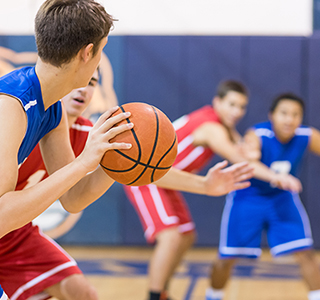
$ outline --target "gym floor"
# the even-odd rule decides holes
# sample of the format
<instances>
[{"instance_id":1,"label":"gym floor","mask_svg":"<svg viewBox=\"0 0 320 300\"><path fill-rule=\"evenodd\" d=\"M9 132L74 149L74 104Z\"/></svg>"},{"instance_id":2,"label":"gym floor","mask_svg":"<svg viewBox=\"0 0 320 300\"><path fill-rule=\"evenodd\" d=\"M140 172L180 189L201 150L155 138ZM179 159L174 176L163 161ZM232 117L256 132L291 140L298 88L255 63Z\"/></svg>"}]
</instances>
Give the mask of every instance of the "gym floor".
<instances>
[{"instance_id":1,"label":"gym floor","mask_svg":"<svg viewBox=\"0 0 320 300\"><path fill-rule=\"evenodd\" d=\"M76 259L81 269L92 284L97 288L101 300L147 300L147 273L148 261L151 256L152 248L127 247L123 248L115 247L64 247L68 252ZM308 291L300 276L298 267L291 257L284 257L280 259L273 259L268 251L264 251L260 260L240 260L235 269L226 289L225 300L306 300ZM205 291L208 285L207 275L209 274L211 265L216 256L217 251L213 248L195 248L188 252L173 278L170 288L170 295L173 300L204 300Z\"/></svg>"}]
</instances>

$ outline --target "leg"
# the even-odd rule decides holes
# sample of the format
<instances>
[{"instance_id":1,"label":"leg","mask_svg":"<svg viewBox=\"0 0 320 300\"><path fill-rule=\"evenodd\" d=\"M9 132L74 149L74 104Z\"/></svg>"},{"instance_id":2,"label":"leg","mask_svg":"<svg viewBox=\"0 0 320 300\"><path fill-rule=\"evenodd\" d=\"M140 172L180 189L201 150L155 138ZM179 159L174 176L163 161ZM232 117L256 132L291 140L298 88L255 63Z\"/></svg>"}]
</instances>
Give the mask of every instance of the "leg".
<instances>
[{"instance_id":1,"label":"leg","mask_svg":"<svg viewBox=\"0 0 320 300\"><path fill-rule=\"evenodd\" d=\"M206 294L206 300L219 300L223 299L223 289L224 289L227 282L231 275L232 270L236 260L235 258L230 258L226 259L218 259L214 264L211 272L210 283L210 288L207 289Z\"/></svg>"},{"instance_id":2,"label":"leg","mask_svg":"<svg viewBox=\"0 0 320 300\"><path fill-rule=\"evenodd\" d=\"M236 261L237 260L233 258L231 259L218 259L216 263L213 266L210 279L210 283L211 287L217 290L220 290L224 288L229 278L230 278L233 267Z\"/></svg>"},{"instance_id":3,"label":"leg","mask_svg":"<svg viewBox=\"0 0 320 300\"><path fill-rule=\"evenodd\" d=\"M320 290L320 270L316 258L314 254L311 250L306 250L304 251L300 251L295 253L295 256L298 263L299 264L302 276L306 282L310 291L319 290Z\"/></svg>"},{"instance_id":4,"label":"leg","mask_svg":"<svg viewBox=\"0 0 320 300\"><path fill-rule=\"evenodd\" d=\"M194 241L195 237L194 232L187 233L183 234L179 232L178 227L172 227L161 231L156 236L157 244L154 250L149 266L149 287L150 291L159 293L163 291L168 283L176 268L180 262L186 250L190 248Z\"/></svg>"},{"instance_id":5,"label":"leg","mask_svg":"<svg viewBox=\"0 0 320 300\"><path fill-rule=\"evenodd\" d=\"M83 274L75 274L70 276L69 276L64 279L60 282L50 287L45 290L48 294L61 300L98 300L98 295L95 289L86 279Z\"/></svg>"}]
</instances>

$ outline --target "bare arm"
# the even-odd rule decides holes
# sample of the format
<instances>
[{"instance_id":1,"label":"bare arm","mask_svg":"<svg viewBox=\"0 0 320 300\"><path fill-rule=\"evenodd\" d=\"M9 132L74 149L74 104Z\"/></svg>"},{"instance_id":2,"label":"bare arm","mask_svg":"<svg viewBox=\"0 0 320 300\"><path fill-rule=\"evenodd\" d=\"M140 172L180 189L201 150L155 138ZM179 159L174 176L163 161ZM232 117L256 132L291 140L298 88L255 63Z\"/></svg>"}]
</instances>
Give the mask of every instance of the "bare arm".
<instances>
[{"instance_id":1,"label":"bare arm","mask_svg":"<svg viewBox=\"0 0 320 300\"><path fill-rule=\"evenodd\" d=\"M11 62L15 64L23 64L30 63L35 64L38 56L36 52L21 52L19 53L12 50L8 48L2 47L0 47L0 58L2 58Z\"/></svg>"},{"instance_id":2,"label":"bare arm","mask_svg":"<svg viewBox=\"0 0 320 300\"><path fill-rule=\"evenodd\" d=\"M315 154L320 155L320 131L314 128L311 128L312 131L310 141L309 148L311 152Z\"/></svg>"},{"instance_id":3,"label":"bare arm","mask_svg":"<svg viewBox=\"0 0 320 300\"><path fill-rule=\"evenodd\" d=\"M240 162L246 160L246 159L241 153L236 143L232 140L228 131L222 124L210 122L207 122L195 130L192 134L195 145L200 146L205 146L209 147L215 153L233 163Z\"/></svg>"},{"instance_id":4,"label":"bare arm","mask_svg":"<svg viewBox=\"0 0 320 300\"><path fill-rule=\"evenodd\" d=\"M263 181L270 182L271 185L285 190L289 190L293 192L299 192L303 189L301 183L299 179L289 174L283 174L277 173L273 170L268 167L260 161L261 155L261 143L260 139L253 130L249 130L246 134L244 138L248 153L248 160L250 160L250 164L254 169L254 177Z\"/></svg>"},{"instance_id":5,"label":"bare arm","mask_svg":"<svg viewBox=\"0 0 320 300\"><path fill-rule=\"evenodd\" d=\"M203 194L213 196L218 196L226 194L232 191L249 187L250 183L246 180L250 179L253 175L253 169L249 167L247 162L237 163L227 168L228 162L224 161L217 164L209 170L206 176L197 175L174 168L171 168L167 174L154 183L158 186L164 188L199 194Z\"/></svg>"},{"instance_id":6,"label":"bare arm","mask_svg":"<svg viewBox=\"0 0 320 300\"><path fill-rule=\"evenodd\" d=\"M17 100L7 96L0 96L0 140L5 141L0 148L0 174L2 174L0 184L0 237L11 231L24 225L32 220L46 209L89 172L95 170L104 152L112 148L124 149L128 146L124 144L110 144L109 140L118 133L128 129L128 126L123 127L119 126L115 129L108 130L117 122L125 116L108 118L116 109L109 110L95 127L95 131L92 135L91 141L87 143L85 150L78 158L72 161L73 157L73 153L69 141L68 136L63 136L67 129L67 124L66 119L63 119L58 127L47 134L44 140L51 141L47 144L56 145L50 149L45 149L49 152L45 154L50 172L55 172L46 179L31 187L20 191L14 191L18 172L17 153L25 133L27 122L25 113L21 105ZM65 157L65 161L57 159L57 151L60 157ZM60 143L63 139L65 142Z\"/></svg>"}]
</instances>

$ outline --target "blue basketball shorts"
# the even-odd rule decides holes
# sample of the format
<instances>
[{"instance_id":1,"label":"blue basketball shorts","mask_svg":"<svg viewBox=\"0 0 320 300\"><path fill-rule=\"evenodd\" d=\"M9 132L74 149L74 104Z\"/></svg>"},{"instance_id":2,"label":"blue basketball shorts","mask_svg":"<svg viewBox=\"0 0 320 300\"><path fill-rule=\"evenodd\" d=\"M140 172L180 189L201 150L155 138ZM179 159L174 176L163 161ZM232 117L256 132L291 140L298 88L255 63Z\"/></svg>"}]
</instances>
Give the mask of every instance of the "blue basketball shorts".
<instances>
[{"instance_id":1,"label":"blue basketball shorts","mask_svg":"<svg viewBox=\"0 0 320 300\"><path fill-rule=\"evenodd\" d=\"M313 243L309 219L298 194L293 194L285 192L270 196L250 195L243 198L237 197L236 192L228 194L222 217L220 233L219 252L221 258L234 257L257 257L261 255L261 240L262 232L265 230L267 234L268 244L271 250L273 256L284 254L288 254L295 251L312 247Z\"/></svg>"}]
</instances>

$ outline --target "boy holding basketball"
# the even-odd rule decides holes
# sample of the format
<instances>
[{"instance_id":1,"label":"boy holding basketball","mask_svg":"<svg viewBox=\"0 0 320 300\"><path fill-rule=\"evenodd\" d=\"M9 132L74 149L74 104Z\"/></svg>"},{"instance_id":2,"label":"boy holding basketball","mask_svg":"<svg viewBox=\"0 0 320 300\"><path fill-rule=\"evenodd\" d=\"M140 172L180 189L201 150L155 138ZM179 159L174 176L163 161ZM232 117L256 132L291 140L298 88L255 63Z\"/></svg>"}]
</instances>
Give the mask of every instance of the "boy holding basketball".
<instances>
[{"instance_id":1,"label":"boy holding basketball","mask_svg":"<svg viewBox=\"0 0 320 300\"><path fill-rule=\"evenodd\" d=\"M223 300L223 290L230 276L237 258L258 258L261 254L261 231L266 230L272 256L278 256L286 254L293 254L298 262L302 276L308 287L309 292L308 300L320 300L320 270L314 254L311 250L313 243L309 221L308 217L299 197L299 193L302 187L299 179L295 177L299 168L304 153L308 150L315 154L320 155L320 131L314 128L301 125L303 119L304 103L302 99L294 94L289 93L280 95L274 99L269 112L269 121L257 124L247 131L245 138L250 145L251 151L256 154L252 157L252 164L259 167L259 173L252 179L250 188L228 194L221 223L221 233L219 247L219 258L214 264L211 276L211 285L206 294L206 300Z\"/></svg>"},{"instance_id":2,"label":"boy holding basketball","mask_svg":"<svg viewBox=\"0 0 320 300\"><path fill-rule=\"evenodd\" d=\"M241 137L236 129L236 125L245 114L248 101L248 94L244 85L236 81L225 81L220 84L216 95L212 101L212 106L208 105L182 117L173 123L178 137L178 154L173 168L162 178L153 184L139 187L126 186L125 190L130 200L137 211L144 228L147 241L152 243L156 240L156 246L149 267L149 287L150 293L149 300L167 300L166 289L171 278L184 253L193 244L195 236L194 229L195 227L185 201L180 193L171 189L201 194L216 196L224 194L225 189L220 191L212 184L205 187L195 180L195 173L209 162L214 153L232 162L243 161L244 158L238 148ZM221 168L227 165L226 161L218 164L208 172L207 177L214 176L218 177L215 168ZM189 173L189 178L181 179L179 170ZM229 191L249 186L235 186L230 187ZM237 176L242 176L241 171Z\"/></svg>"},{"instance_id":3,"label":"boy holding basketball","mask_svg":"<svg viewBox=\"0 0 320 300\"><path fill-rule=\"evenodd\" d=\"M113 182L98 165L104 152L111 149L128 149L132 145L124 143L111 143L108 141L117 134L130 129L133 125L125 125L112 128L113 125L126 118L130 114L121 114L111 117L116 108L111 109L101 116L90 132L84 151L75 159L69 140L67 120L64 109L59 100L73 89L87 85L100 60L102 50L107 42L107 37L113 21L101 5L92 0L46 0L38 11L35 22L35 29L39 58L35 66L16 70L1 78L0 83L0 136L2 143L0 150L0 172L1 176L0 191L0 237L28 223L58 199L69 212L78 212L102 195ZM43 158L50 176L32 187L19 191L15 191L19 165L24 161L39 141Z\"/></svg>"},{"instance_id":4,"label":"boy holding basketball","mask_svg":"<svg viewBox=\"0 0 320 300\"><path fill-rule=\"evenodd\" d=\"M42 234L37 226L33 226L31 222L26 225L9 233L0 239L0 280L9 297L13 299L22 300L27 299L34 295L45 297L55 297L59 299L76 300L80 299L93 300L99 299L94 289L87 281L77 266L76 262L62 249L53 240ZM87 87L76 89L61 99L63 103L67 113L71 145L75 155L78 156L82 151L85 146L89 131L93 126L91 122L81 116L82 112L87 108L91 101L92 96L98 81L98 72L96 69ZM19 175L16 190L21 190L26 189L48 177L40 152L38 144L19 169ZM19 267L16 266L16 261L19 261Z\"/></svg>"}]
</instances>

